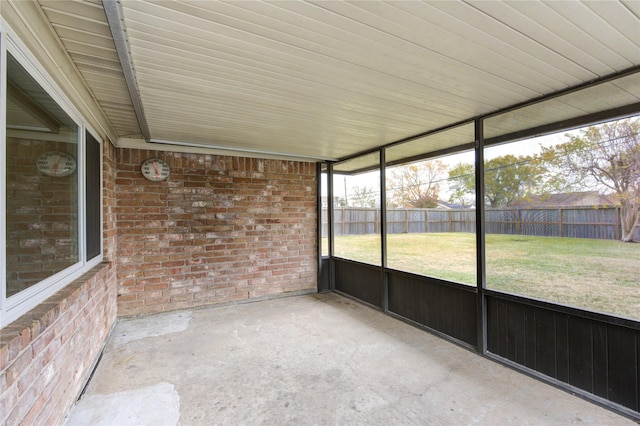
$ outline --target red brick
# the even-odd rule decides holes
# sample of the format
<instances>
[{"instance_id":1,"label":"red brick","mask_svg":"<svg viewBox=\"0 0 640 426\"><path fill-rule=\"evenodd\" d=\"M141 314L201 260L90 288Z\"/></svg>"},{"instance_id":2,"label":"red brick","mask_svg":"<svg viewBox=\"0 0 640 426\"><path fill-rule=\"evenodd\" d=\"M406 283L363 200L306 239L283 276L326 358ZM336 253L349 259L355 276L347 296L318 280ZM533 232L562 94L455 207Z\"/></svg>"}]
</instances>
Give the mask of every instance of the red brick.
<instances>
[{"instance_id":1,"label":"red brick","mask_svg":"<svg viewBox=\"0 0 640 426\"><path fill-rule=\"evenodd\" d=\"M38 419L49 417L52 412L66 413L75 400L84 380L89 373L89 366L93 363L110 327L115 319L115 282L108 282L107 275L114 279L114 273L107 274L107 268L104 264L70 284L45 302L39 310L42 316L34 319L29 319L28 336L23 332L15 340L28 345L8 369L1 372L4 381L0 387L4 390L0 396L0 423L5 423L3 417L7 415L6 424L39 424ZM73 388L62 398L48 398L49 392L44 391L62 379L67 383L74 383ZM49 363L51 359L72 359L76 360L78 376L63 378L69 373L57 364ZM74 335L74 341L83 343L74 347L63 344L62 336ZM7 376L12 382L18 377L18 381L11 386L7 385ZM101 332L88 324L101 324ZM31 353L40 354L31 361ZM80 319L77 323L73 315ZM56 330L60 336L56 338Z\"/></svg>"},{"instance_id":2,"label":"red brick","mask_svg":"<svg viewBox=\"0 0 640 426\"><path fill-rule=\"evenodd\" d=\"M10 386L18 380L18 379L32 362L33 358L31 350L25 350L21 355L17 357L14 361L6 370L6 378L7 386Z\"/></svg>"},{"instance_id":3,"label":"red brick","mask_svg":"<svg viewBox=\"0 0 640 426\"><path fill-rule=\"evenodd\" d=\"M0 424L6 424L5 419L13 409L17 406L18 398L18 394L17 385L6 388L2 388L3 392L0 395Z\"/></svg>"},{"instance_id":4,"label":"red brick","mask_svg":"<svg viewBox=\"0 0 640 426\"><path fill-rule=\"evenodd\" d=\"M316 191L314 163L175 153L151 153L171 159L172 173L171 180L160 185L146 181L139 176L139 163L150 154L147 150L117 150L115 169L119 178L111 189L116 204L111 213L115 215L120 254L118 262L120 312L130 314L155 312L284 292L288 288L315 289L315 273L305 275L309 266L315 268ZM281 271L281 277L274 283L270 277L273 270ZM306 244L309 252L301 252Z\"/></svg>"}]
</instances>

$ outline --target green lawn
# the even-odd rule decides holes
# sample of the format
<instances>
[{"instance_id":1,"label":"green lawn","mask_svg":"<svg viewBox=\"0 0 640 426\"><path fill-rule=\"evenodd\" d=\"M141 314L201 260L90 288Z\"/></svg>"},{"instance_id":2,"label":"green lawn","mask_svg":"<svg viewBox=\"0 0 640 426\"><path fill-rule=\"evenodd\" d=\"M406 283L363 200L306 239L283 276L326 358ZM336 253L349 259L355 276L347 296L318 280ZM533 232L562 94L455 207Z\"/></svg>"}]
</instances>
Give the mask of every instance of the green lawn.
<instances>
[{"instance_id":1,"label":"green lawn","mask_svg":"<svg viewBox=\"0 0 640 426\"><path fill-rule=\"evenodd\" d=\"M500 235L486 235L486 271L488 288L637 319L640 319L640 245L608 240ZM476 284L475 249L475 235L462 233L431 233L427 234L392 234L387 237L389 267L471 285ZM380 264L380 235L337 237L335 243L336 255L373 264Z\"/></svg>"}]
</instances>

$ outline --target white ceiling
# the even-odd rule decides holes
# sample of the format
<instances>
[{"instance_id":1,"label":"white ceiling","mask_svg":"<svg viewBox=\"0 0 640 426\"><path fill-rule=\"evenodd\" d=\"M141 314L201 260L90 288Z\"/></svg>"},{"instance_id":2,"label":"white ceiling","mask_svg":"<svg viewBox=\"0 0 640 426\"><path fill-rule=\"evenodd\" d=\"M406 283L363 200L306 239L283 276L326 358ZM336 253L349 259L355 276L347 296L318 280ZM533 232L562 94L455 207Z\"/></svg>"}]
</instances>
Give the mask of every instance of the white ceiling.
<instances>
[{"instance_id":1,"label":"white ceiling","mask_svg":"<svg viewBox=\"0 0 640 426\"><path fill-rule=\"evenodd\" d=\"M161 1L123 0L106 6L117 6L122 29L116 28L116 44L130 55L123 72L101 1L53 1L39 0L43 10L121 138L144 137L153 141L210 147L253 155L268 154L314 159L337 159L491 112L640 66L640 1L407 1L403 2L343 1ZM640 102L637 76L629 88L622 87L624 103ZM124 80L129 69L133 81L134 104ZM138 125L134 110L138 100L143 110L142 125Z\"/></svg>"}]
</instances>

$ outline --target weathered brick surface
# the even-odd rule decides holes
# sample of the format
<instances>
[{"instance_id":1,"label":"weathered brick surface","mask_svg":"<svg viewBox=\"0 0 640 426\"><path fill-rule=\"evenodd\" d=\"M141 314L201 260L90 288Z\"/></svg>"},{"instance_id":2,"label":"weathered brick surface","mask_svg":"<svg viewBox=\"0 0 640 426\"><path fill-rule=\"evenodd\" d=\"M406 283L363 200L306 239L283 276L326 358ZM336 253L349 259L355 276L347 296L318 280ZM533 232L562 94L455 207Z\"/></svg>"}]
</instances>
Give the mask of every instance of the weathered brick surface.
<instances>
[{"instance_id":1,"label":"weathered brick surface","mask_svg":"<svg viewBox=\"0 0 640 426\"><path fill-rule=\"evenodd\" d=\"M12 425L25 424L61 424L65 415L78 396L93 366L116 317L116 298L115 269L104 262L83 275L47 300L0 331L0 424Z\"/></svg>"},{"instance_id":2,"label":"weathered brick surface","mask_svg":"<svg viewBox=\"0 0 640 426\"><path fill-rule=\"evenodd\" d=\"M0 424L60 424L82 388L116 318L116 309L123 315L133 315L262 297L300 291L311 291L316 288L316 192L314 164L310 163L118 149L105 142L103 157L103 252L106 263L99 265L0 331ZM148 182L140 175L139 166L145 159L157 155L166 159L173 168L169 181L158 183Z\"/></svg>"},{"instance_id":3,"label":"weathered brick surface","mask_svg":"<svg viewBox=\"0 0 640 426\"><path fill-rule=\"evenodd\" d=\"M78 396L90 373L116 317L116 273L114 264L103 263L94 268L9 325L0 330L0 425L37 425L62 424L64 417ZM114 255L116 246L115 217L115 147L105 142L104 149L104 242L105 258Z\"/></svg>"},{"instance_id":4,"label":"weathered brick surface","mask_svg":"<svg viewBox=\"0 0 640 426\"><path fill-rule=\"evenodd\" d=\"M114 262L117 256L116 206L116 186L115 182L116 170L116 148L107 141L103 143L103 237L103 256L105 260Z\"/></svg>"},{"instance_id":5,"label":"weathered brick surface","mask_svg":"<svg viewBox=\"0 0 640 426\"><path fill-rule=\"evenodd\" d=\"M64 177L50 177L39 173L34 165L39 155L48 151L63 151L75 156L75 145L66 143L8 137L6 147L7 152L6 177L7 196L6 211L6 235L7 239L6 262L6 289L9 296L24 290L77 262L77 224L78 220L76 204L77 192L77 173Z\"/></svg>"},{"instance_id":6,"label":"weathered brick surface","mask_svg":"<svg viewBox=\"0 0 640 426\"><path fill-rule=\"evenodd\" d=\"M290 293L316 289L316 200L315 167L313 163L123 149L117 149L116 208L117 237L118 315L134 315ZM166 182L151 182L144 179L140 171L141 162L152 157L164 158L171 167L171 175Z\"/></svg>"}]
</instances>

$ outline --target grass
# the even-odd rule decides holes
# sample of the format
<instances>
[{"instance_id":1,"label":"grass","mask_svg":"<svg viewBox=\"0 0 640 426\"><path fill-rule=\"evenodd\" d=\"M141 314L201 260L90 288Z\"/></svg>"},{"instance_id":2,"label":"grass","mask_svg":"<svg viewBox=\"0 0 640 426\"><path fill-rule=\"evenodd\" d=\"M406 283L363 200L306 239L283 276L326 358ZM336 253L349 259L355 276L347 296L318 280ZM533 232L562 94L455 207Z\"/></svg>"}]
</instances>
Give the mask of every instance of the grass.
<instances>
[{"instance_id":1,"label":"grass","mask_svg":"<svg viewBox=\"0 0 640 426\"><path fill-rule=\"evenodd\" d=\"M486 235L486 266L487 288L636 319L640 319L640 245L608 240L500 235ZM462 233L430 233L426 234L393 234L387 236L388 258L388 267L476 286L476 266L475 235ZM337 237L335 243L335 251L337 256L380 265L380 235L375 235Z\"/></svg>"}]
</instances>

